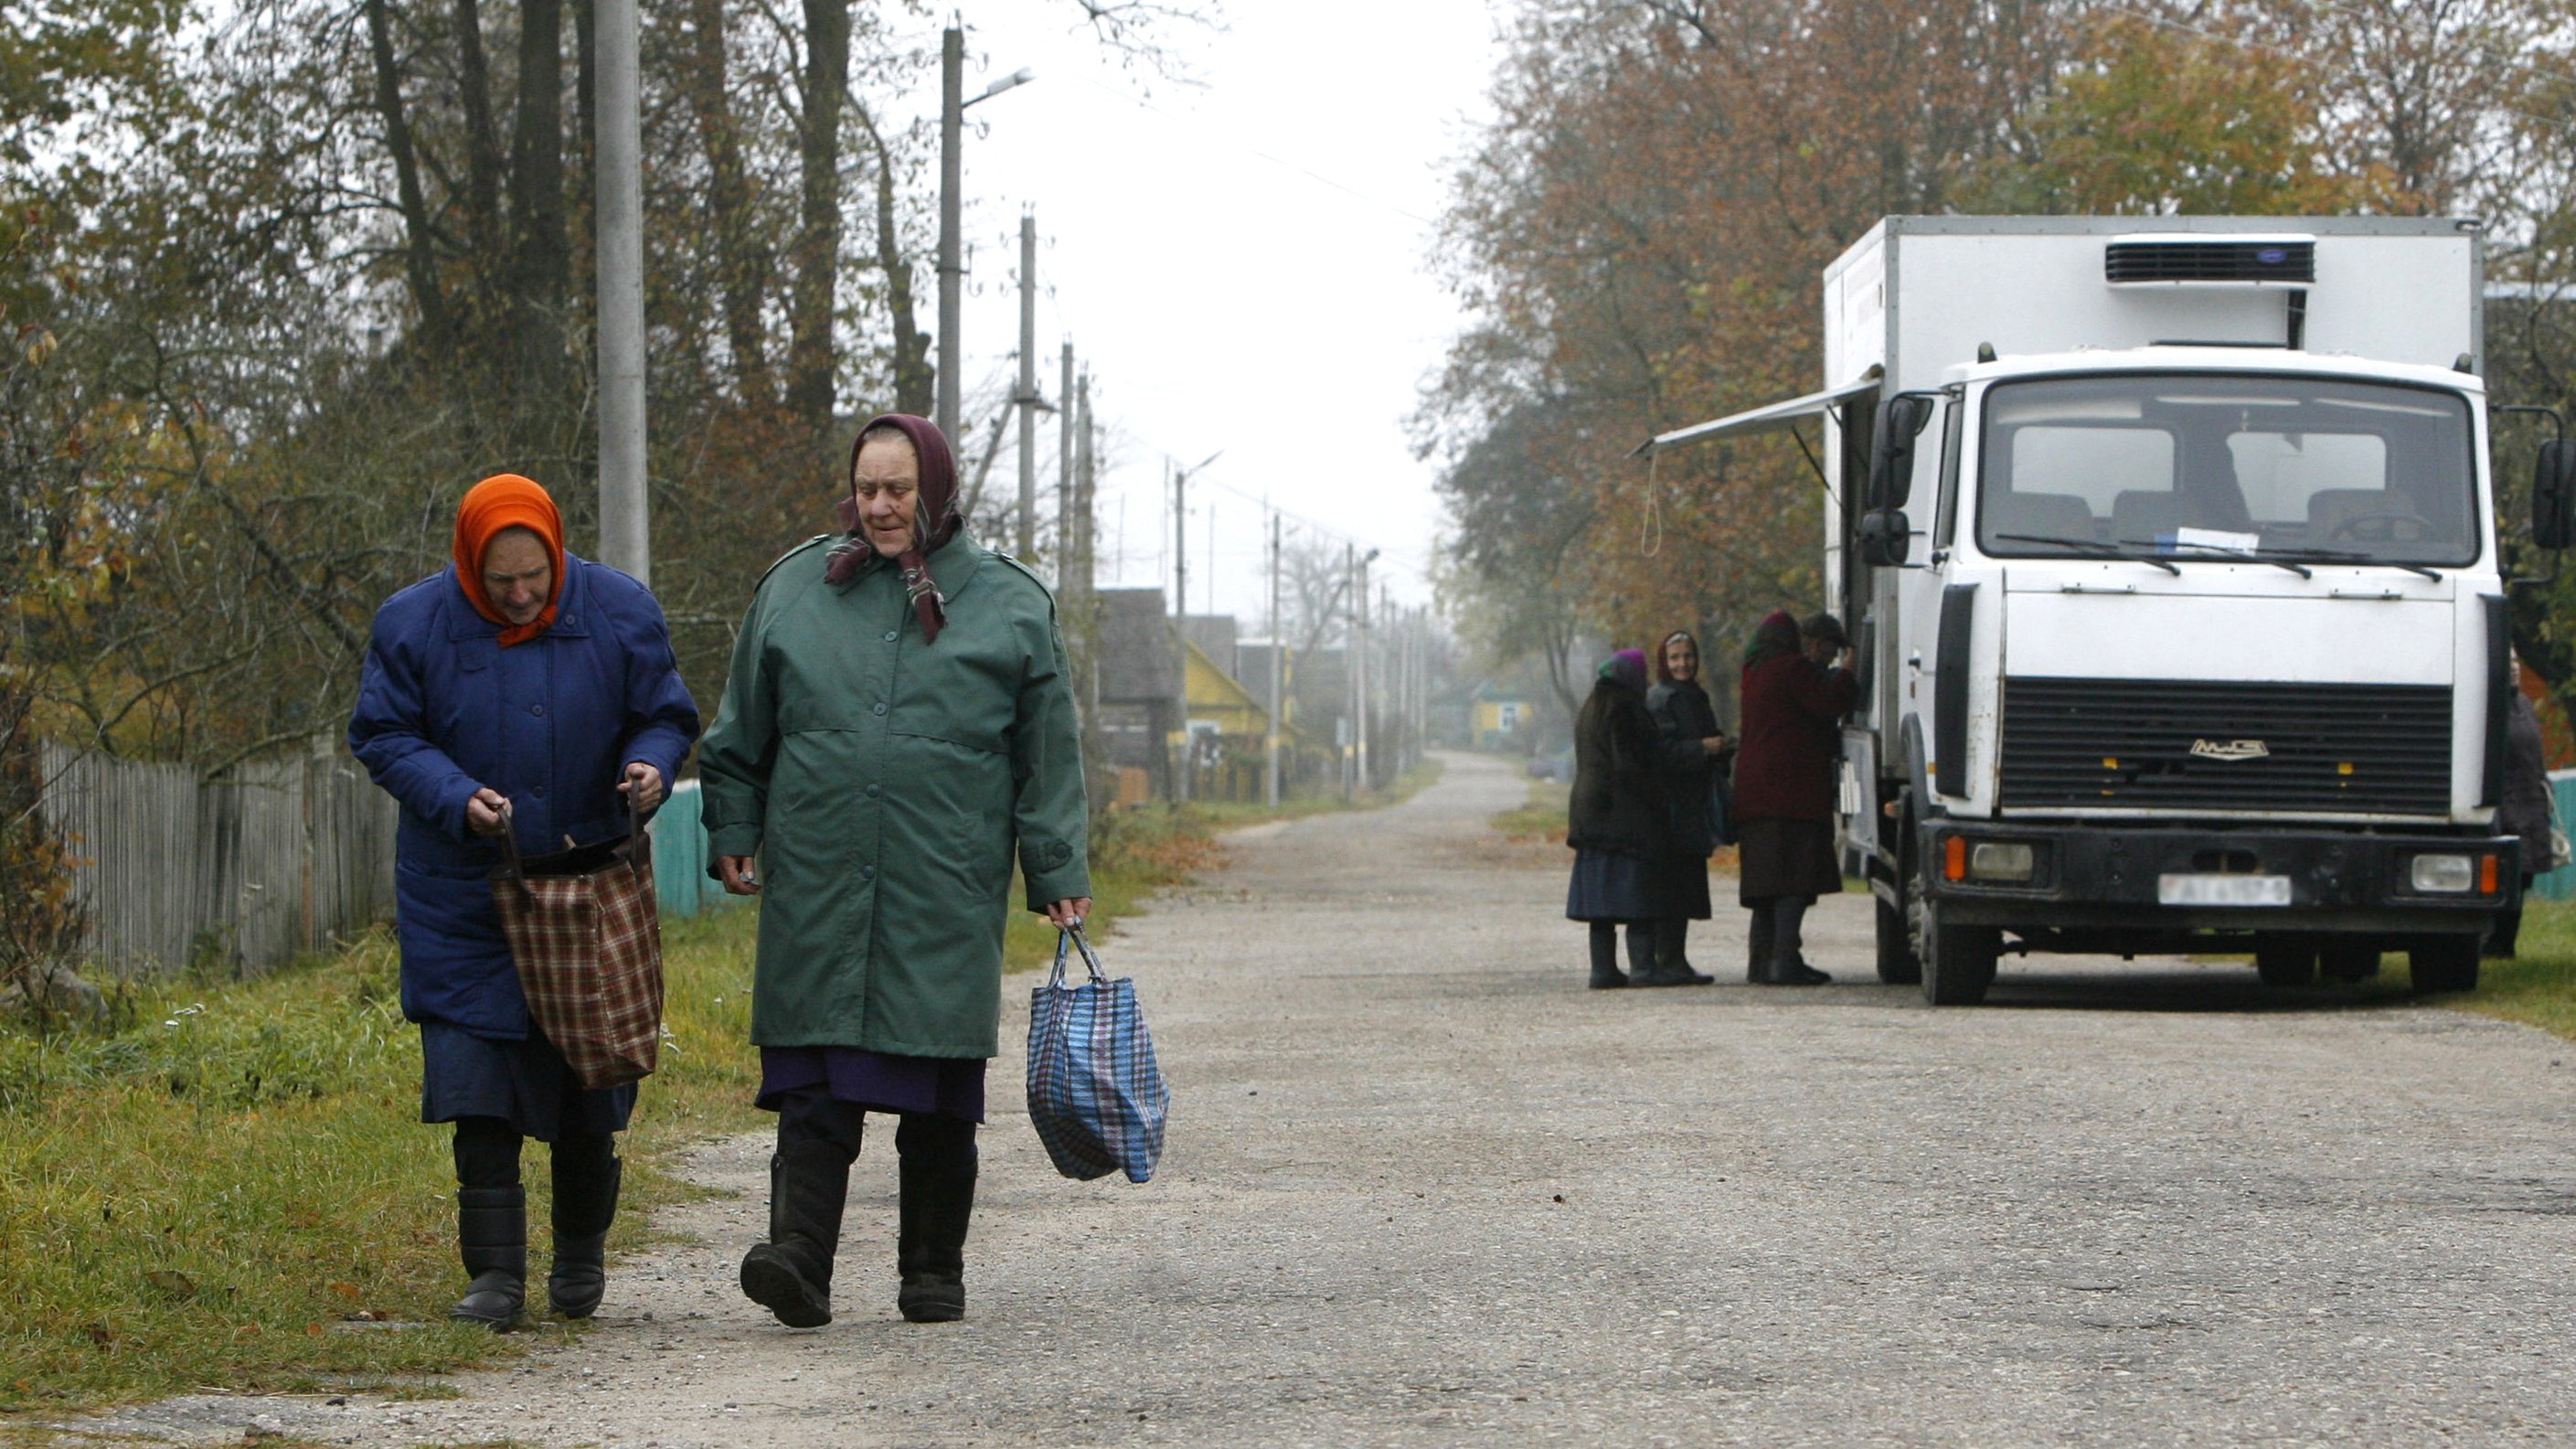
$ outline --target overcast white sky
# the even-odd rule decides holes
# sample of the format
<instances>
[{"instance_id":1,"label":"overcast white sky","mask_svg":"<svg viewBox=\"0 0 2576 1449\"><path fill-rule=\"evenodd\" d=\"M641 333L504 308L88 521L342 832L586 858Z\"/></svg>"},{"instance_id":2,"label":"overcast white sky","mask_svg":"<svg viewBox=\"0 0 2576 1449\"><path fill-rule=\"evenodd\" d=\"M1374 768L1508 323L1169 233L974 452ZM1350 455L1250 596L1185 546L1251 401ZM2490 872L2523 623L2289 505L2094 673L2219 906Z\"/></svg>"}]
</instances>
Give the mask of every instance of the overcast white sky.
<instances>
[{"instance_id":1,"label":"overcast white sky","mask_svg":"<svg viewBox=\"0 0 2576 1449\"><path fill-rule=\"evenodd\" d=\"M1433 273L1433 233L1452 161L1469 143L1496 56L1494 16L1485 0L1229 0L1223 32L1172 32L1195 87L1126 71L1088 35L1071 0L978 0L968 11L967 94L1024 65L1040 79L973 107L964 155L970 276L963 335L968 386L1002 371L1017 342L1017 225L1022 205L1035 207L1040 237L1039 381L1049 398L1058 390L1060 342L1069 336L1094 373L1094 405L1114 443L1098 506L1103 586L1170 584L1167 457L1186 465L1223 450L1191 490L1189 609L1235 613L1255 630L1264 605L1259 497L1383 550L1379 573L1402 601L1428 601L1425 571L1438 523L1430 465L1413 459L1402 422L1462 318ZM987 488L1016 492L1015 452L1007 439ZM1040 488L1051 487L1055 446L1051 421L1041 419ZM1206 567L1212 506L1216 568ZM935 73L920 108L936 110Z\"/></svg>"}]
</instances>

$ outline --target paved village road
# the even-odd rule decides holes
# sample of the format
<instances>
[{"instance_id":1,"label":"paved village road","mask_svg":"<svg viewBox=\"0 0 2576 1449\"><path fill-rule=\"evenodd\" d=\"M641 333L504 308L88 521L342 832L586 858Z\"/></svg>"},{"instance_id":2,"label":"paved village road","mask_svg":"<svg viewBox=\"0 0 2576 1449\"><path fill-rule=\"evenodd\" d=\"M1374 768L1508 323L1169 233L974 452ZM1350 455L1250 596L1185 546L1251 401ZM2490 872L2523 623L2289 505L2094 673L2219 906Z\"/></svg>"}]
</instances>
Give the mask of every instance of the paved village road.
<instances>
[{"instance_id":1,"label":"paved village road","mask_svg":"<svg viewBox=\"0 0 2576 1449\"><path fill-rule=\"evenodd\" d=\"M831 1327L790 1334L735 1293L735 1261L760 1224L765 1143L745 1138L703 1153L701 1176L745 1195L673 1212L668 1225L705 1238L616 1272L597 1330L518 1369L468 1378L466 1400L312 1410L287 1427L326 1440L645 1445L2250 1444L2566 1443L2576 1437L2576 1074L2576 1046L2475 1017L2335 991L2266 996L2245 967L2009 962L1990 1009L1936 1012L1867 976L1865 903L1845 897L1819 913L1815 956L1842 980L1813 992L1744 987L1735 921L1702 928L1695 958L1733 979L1714 988L1607 994L1581 990L1578 929L1561 919L1564 853L1502 846L1483 827L1524 788L1497 763L1455 756L1441 784L1395 811L1264 827L1230 838L1230 865L1131 925L1108 959L1138 979L1176 1096L1164 1175L1147 1187L1057 1179L1019 1111L1017 1050L998 1063L963 1325L908 1327L893 1314L893 1162L880 1133L857 1170ZM1027 983L1015 979L1006 1044L1020 1035Z\"/></svg>"}]
</instances>

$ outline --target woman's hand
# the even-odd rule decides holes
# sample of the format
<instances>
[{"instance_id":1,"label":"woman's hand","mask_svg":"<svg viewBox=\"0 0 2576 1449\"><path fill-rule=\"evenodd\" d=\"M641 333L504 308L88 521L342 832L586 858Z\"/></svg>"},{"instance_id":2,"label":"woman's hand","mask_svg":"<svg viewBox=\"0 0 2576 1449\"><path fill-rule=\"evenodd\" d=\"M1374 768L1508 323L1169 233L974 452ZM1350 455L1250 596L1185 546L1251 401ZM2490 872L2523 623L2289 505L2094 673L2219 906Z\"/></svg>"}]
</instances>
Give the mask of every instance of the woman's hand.
<instances>
[{"instance_id":1,"label":"woman's hand","mask_svg":"<svg viewBox=\"0 0 2576 1449\"><path fill-rule=\"evenodd\" d=\"M1092 897L1060 899L1045 906L1044 913L1052 925L1061 930L1068 930L1081 926L1092 908Z\"/></svg>"},{"instance_id":2,"label":"woman's hand","mask_svg":"<svg viewBox=\"0 0 2576 1449\"><path fill-rule=\"evenodd\" d=\"M1724 753L1728 746L1727 738L1721 733L1703 738L1699 742L1705 754L1716 755Z\"/></svg>"},{"instance_id":3,"label":"woman's hand","mask_svg":"<svg viewBox=\"0 0 2576 1449\"><path fill-rule=\"evenodd\" d=\"M746 855L718 855L717 863L721 884L728 894L743 896L758 895L762 887L753 873L753 857Z\"/></svg>"},{"instance_id":4,"label":"woman's hand","mask_svg":"<svg viewBox=\"0 0 2576 1449\"><path fill-rule=\"evenodd\" d=\"M621 793L632 793L636 810L647 811L654 809L664 798L664 784L656 766L639 761L627 763L624 778L616 788Z\"/></svg>"},{"instance_id":5,"label":"woman's hand","mask_svg":"<svg viewBox=\"0 0 2576 1449\"><path fill-rule=\"evenodd\" d=\"M486 836L500 836L509 829L510 808L506 797L490 787L478 788L466 805L466 825L470 833Z\"/></svg>"}]
</instances>

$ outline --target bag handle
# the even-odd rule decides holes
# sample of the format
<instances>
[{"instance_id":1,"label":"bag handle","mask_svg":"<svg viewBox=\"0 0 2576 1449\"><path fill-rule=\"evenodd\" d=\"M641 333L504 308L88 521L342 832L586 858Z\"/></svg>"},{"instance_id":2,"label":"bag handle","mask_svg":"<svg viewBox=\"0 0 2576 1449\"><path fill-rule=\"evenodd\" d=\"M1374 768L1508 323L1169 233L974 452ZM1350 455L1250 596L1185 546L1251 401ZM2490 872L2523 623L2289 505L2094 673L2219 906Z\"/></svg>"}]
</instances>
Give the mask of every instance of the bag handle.
<instances>
[{"instance_id":1,"label":"bag handle","mask_svg":"<svg viewBox=\"0 0 2576 1449\"><path fill-rule=\"evenodd\" d=\"M1049 988L1064 988L1068 945L1078 947L1088 970L1091 984L1106 984L1106 977L1101 964L1081 925L1061 929L1048 984Z\"/></svg>"},{"instance_id":2,"label":"bag handle","mask_svg":"<svg viewBox=\"0 0 2576 1449\"><path fill-rule=\"evenodd\" d=\"M522 894L531 893L524 871L523 861L515 839L515 828L508 799L504 797L500 813L503 828L499 835L503 856L503 877L517 886Z\"/></svg>"},{"instance_id":3,"label":"bag handle","mask_svg":"<svg viewBox=\"0 0 2576 1449\"><path fill-rule=\"evenodd\" d=\"M630 835L624 847L631 868L638 879L649 885L651 881L650 838L646 832L645 811L640 799L640 790L630 788L628 792Z\"/></svg>"}]
</instances>

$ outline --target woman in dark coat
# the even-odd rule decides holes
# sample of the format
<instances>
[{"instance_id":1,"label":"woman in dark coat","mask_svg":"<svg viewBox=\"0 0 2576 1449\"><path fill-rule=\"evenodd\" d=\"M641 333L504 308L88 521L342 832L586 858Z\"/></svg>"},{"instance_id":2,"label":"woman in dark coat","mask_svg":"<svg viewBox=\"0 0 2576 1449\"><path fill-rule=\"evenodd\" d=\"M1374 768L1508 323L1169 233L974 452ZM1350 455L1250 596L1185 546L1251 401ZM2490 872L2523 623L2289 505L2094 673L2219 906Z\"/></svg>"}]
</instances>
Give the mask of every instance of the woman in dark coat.
<instances>
[{"instance_id":1,"label":"woman in dark coat","mask_svg":"<svg viewBox=\"0 0 2576 1449\"><path fill-rule=\"evenodd\" d=\"M1654 663L1657 682L1647 694L1647 704L1663 743L1661 757L1670 849L1658 860L1657 976L1689 975L1696 981L1714 981L1691 967L1685 952L1688 921L1711 917L1707 866L1709 854L1720 844L1711 798L1734 751L1716 722L1713 706L1697 678L1701 661L1696 640L1688 632L1676 630L1659 643Z\"/></svg>"},{"instance_id":2,"label":"woman in dark coat","mask_svg":"<svg viewBox=\"0 0 2576 1449\"><path fill-rule=\"evenodd\" d=\"M1827 613L1813 617L1803 630L1786 611L1774 611L1759 624L1744 659L1741 692L1741 740L1736 764L1734 797L1740 844L1739 900L1752 913L1748 978L1758 985L1821 985L1831 978L1807 965L1801 955L1802 916L1817 897L1841 891L1841 874L1833 843L1834 772L1839 720L1857 704L1858 686L1850 670L1835 666L1845 642L1840 623Z\"/></svg>"},{"instance_id":3,"label":"woman in dark coat","mask_svg":"<svg viewBox=\"0 0 2576 1449\"><path fill-rule=\"evenodd\" d=\"M556 505L536 482L505 473L476 484L458 508L451 567L396 594L377 611L348 739L353 753L401 807L396 840L396 897L402 1009L423 1033L423 1122L453 1123L461 1256L472 1283L450 1316L506 1329L525 1309L526 1221L518 1157L528 1136L551 1143L553 1258L547 1297L566 1318L589 1317L604 1292L603 1249L622 1178L612 1135L626 1127L636 1087L585 1090L531 1020L488 883L508 831L526 856L621 839L630 831L630 805L647 811L660 801L699 732L699 717L678 673L660 608L645 586L620 571L566 553Z\"/></svg>"},{"instance_id":4,"label":"woman in dark coat","mask_svg":"<svg viewBox=\"0 0 2576 1449\"><path fill-rule=\"evenodd\" d=\"M2520 871L2518 887L2510 907L2496 916L2482 954L2492 958L2509 959L2515 955L2523 902L2536 875L2552 867L2554 827L2542 729L2532 701L2518 688L2510 691L2508 727L2508 763L2495 826L2497 833L2520 838ZM2514 674L2519 679L2520 665L2516 657Z\"/></svg>"},{"instance_id":5,"label":"woman in dark coat","mask_svg":"<svg viewBox=\"0 0 2576 1449\"><path fill-rule=\"evenodd\" d=\"M1657 881L1658 862L1670 852L1662 782L1663 744L1645 704L1645 658L1640 650L1621 650L1601 664L1594 689L1579 713L1575 729L1576 772L1569 803L1569 845L1576 851L1566 907L1569 919L1590 922L1590 986L1598 990L1631 985L1617 965L1617 929L1627 924L1628 956L1636 985L1685 984L1660 972L1655 959L1656 924L1664 909Z\"/></svg>"}]
</instances>

